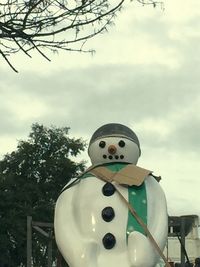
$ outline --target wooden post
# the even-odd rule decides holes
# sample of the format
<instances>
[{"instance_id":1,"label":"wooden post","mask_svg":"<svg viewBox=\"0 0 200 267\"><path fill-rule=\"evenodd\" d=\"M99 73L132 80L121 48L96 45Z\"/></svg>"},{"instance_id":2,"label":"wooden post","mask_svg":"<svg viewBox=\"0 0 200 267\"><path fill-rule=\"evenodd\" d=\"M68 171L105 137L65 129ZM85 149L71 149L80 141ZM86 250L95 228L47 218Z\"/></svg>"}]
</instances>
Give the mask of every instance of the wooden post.
<instances>
[{"instance_id":1,"label":"wooden post","mask_svg":"<svg viewBox=\"0 0 200 267\"><path fill-rule=\"evenodd\" d=\"M31 216L27 216L27 267L31 267L33 266L32 257L32 228L47 238L48 243L47 246L47 250L48 260L47 267L52 267L53 261L52 257L53 243L53 234L52 230L53 226L53 223L38 222L34 221L33 221ZM43 230L42 227L47 228L51 228L47 231Z\"/></svg>"},{"instance_id":2,"label":"wooden post","mask_svg":"<svg viewBox=\"0 0 200 267\"><path fill-rule=\"evenodd\" d=\"M185 244L185 218L186 217L182 216L179 218L181 219L180 223L180 227L181 241L181 245L182 243L181 248L181 267L185 267L185 250L184 252Z\"/></svg>"},{"instance_id":3,"label":"wooden post","mask_svg":"<svg viewBox=\"0 0 200 267\"><path fill-rule=\"evenodd\" d=\"M50 229L49 233L48 246L48 267L52 267L52 232Z\"/></svg>"},{"instance_id":4,"label":"wooden post","mask_svg":"<svg viewBox=\"0 0 200 267\"><path fill-rule=\"evenodd\" d=\"M62 257L60 252L58 249L57 253L58 251L57 256L57 262L56 267L62 267Z\"/></svg>"},{"instance_id":5,"label":"wooden post","mask_svg":"<svg viewBox=\"0 0 200 267\"><path fill-rule=\"evenodd\" d=\"M32 265L32 218L31 216L27 216L27 267L31 267Z\"/></svg>"}]
</instances>

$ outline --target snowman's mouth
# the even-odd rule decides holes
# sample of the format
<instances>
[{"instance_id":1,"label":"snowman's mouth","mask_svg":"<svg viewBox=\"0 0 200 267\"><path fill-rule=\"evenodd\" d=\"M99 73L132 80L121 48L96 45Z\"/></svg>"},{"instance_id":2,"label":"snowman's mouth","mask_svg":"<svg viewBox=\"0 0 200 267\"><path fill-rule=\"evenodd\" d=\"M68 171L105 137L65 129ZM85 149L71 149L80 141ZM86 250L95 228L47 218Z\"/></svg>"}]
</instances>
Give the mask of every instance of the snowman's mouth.
<instances>
[{"instance_id":1,"label":"snowman's mouth","mask_svg":"<svg viewBox=\"0 0 200 267\"><path fill-rule=\"evenodd\" d=\"M117 159L124 159L124 155L116 155L112 156L112 155L107 156L105 153L103 156L104 159L114 160L113 159L119 160Z\"/></svg>"}]
</instances>

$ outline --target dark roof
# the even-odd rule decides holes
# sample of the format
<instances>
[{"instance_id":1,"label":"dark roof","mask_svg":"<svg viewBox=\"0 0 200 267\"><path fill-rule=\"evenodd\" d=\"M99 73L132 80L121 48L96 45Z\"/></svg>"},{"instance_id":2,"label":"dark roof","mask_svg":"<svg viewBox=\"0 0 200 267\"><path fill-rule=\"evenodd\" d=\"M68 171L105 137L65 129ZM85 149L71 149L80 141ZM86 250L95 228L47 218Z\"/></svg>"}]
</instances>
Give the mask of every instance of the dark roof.
<instances>
[{"instance_id":1,"label":"dark roof","mask_svg":"<svg viewBox=\"0 0 200 267\"><path fill-rule=\"evenodd\" d=\"M196 215L186 215L182 216L169 216L168 218L168 222L169 228L172 227L173 227L173 233L170 233L169 231L169 236L176 236L177 234L180 235L181 233L181 222L183 222L184 228L185 236L187 236L191 230L195 220L195 219L199 217Z\"/></svg>"}]
</instances>

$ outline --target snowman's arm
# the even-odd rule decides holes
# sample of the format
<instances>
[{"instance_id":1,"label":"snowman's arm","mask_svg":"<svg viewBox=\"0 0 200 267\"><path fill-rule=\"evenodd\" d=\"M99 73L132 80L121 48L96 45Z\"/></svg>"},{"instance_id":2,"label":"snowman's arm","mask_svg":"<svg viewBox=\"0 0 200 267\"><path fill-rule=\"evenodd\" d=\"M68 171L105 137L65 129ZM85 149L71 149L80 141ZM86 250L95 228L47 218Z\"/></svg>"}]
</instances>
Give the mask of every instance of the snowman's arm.
<instances>
[{"instance_id":1,"label":"snowman's arm","mask_svg":"<svg viewBox=\"0 0 200 267\"><path fill-rule=\"evenodd\" d=\"M74 266L81 254L83 250L83 245L81 237L74 214L75 213L73 200L74 196L75 198L77 186L72 186L61 193L56 203L54 220L54 224L55 232L56 242L61 253L70 266Z\"/></svg>"},{"instance_id":2,"label":"snowman's arm","mask_svg":"<svg viewBox=\"0 0 200 267\"><path fill-rule=\"evenodd\" d=\"M145 181L147 197L147 208L148 212L147 217L147 225L148 229L161 250L163 250L167 240L168 222L167 209L165 196L160 186L156 180L150 175ZM128 248L131 264L136 267L142 267L140 266L149 267L154 267L158 259L159 255L150 240L150 239L141 233L134 230L129 236L128 241Z\"/></svg>"},{"instance_id":3,"label":"snowman's arm","mask_svg":"<svg viewBox=\"0 0 200 267\"><path fill-rule=\"evenodd\" d=\"M146 180L145 182L147 195L147 209L148 207L147 225L150 232L154 238L161 250L163 250L165 246L167 238L168 230L168 220L167 207L165 195L159 183L151 176L149 176Z\"/></svg>"}]
</instances>

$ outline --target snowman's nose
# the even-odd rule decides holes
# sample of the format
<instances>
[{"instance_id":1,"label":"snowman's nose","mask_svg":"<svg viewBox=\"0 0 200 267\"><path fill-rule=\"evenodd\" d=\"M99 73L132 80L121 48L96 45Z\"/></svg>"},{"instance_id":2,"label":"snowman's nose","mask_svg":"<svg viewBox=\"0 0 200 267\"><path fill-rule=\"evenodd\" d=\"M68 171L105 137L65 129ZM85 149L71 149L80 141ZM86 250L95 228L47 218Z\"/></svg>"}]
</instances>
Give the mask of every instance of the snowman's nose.
<instances>
[{"instance_id":1,"label":"snowman's nose","mask_svg":"<svg viewBox=\"0 0 200 267\"><path fill-rule=\"evenodd\" d=\"M114 145L110 145L108 148L108 152L113 155L114 154L116 153L117 149Z\"/></svg>"}]
</instances>

